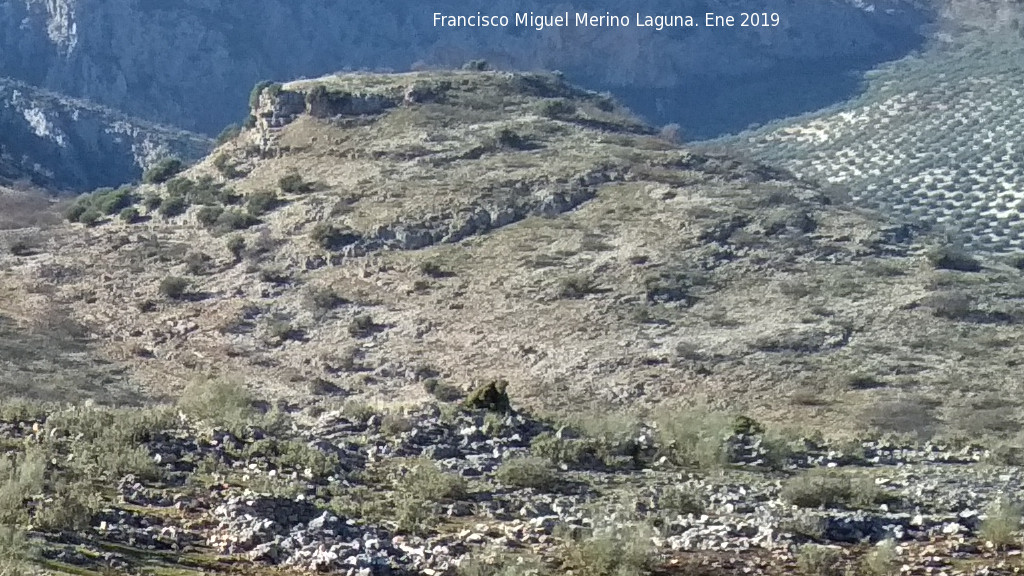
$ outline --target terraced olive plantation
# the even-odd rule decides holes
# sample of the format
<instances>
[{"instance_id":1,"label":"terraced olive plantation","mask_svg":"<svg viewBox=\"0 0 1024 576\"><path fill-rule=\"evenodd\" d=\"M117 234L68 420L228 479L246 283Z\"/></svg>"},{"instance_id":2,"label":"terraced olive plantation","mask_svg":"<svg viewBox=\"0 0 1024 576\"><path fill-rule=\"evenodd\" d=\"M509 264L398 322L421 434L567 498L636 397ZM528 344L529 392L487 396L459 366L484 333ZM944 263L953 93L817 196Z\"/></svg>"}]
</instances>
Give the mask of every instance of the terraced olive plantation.
<instances>
[{"instance_id":1,"label":"terraced olive plantation","mask_svg":"<svg viewBox=\"0 0 1024 576\"><path fill-rule=\"evenodd\" d=\"M860 98L812 115L780 122L723 142L751 153L760 160L788 168L801 177L846 188L855 204L896 214L961 235L968 246L995 252L1014 252L1024 247L1024 61L1024 49L1010 42L1002 46L987 38L984 43L942 47L889 65L869 73L866 89Z\"/></svg>"}]
</instances>

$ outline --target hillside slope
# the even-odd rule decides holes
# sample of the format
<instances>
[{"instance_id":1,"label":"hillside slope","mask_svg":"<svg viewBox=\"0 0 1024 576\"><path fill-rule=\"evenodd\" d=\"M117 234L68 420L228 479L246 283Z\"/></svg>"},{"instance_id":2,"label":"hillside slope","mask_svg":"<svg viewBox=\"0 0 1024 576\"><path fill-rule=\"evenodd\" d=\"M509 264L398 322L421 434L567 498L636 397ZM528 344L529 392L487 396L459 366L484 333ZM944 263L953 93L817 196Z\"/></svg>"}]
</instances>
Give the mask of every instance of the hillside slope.
<instances>
[{"instance_id":1,"label":"hillside slope","mask_svg":"<svg viewBox=\"0 0 1024 576\"><path fill-rule=\"evenodd\" d=\"M0 439L8 451L0 494L0 524L8 526L0 558L27 574L32 562L51 573L290 574L330 571L385 575L732 574L828 573L841 568L875 574L1011 574L1020 568L1019 548L1021 469L1019 369L1024 295L1021 267L972 255L772 167L689 150L658 137L612 99L568 85L559 75L461 71L384 75L342 75L262 87L253 100L251 126L198 164L157 184L98 192L63 208L71 223L13 221L0 230ZM12 212L31 197L0 194L0 214Z\"/></svg>"},{"instance_id":2,"label":"hillside slope","mask_svg":"<svg viewBox=\"0 0 1024 576\"><path fill-rule=\"evenodd\" d=\"M796 417L831 430L843 423L890 425L879 415L909 402L924 420L900 426L959 427L959 411L1013 383L1024 286L1016 269L994 261L975 273L938 269L921 255L932 239L916 239L914 228L839 204L816 188L771 168L688 151L656 137L609 99L571 87L554 75L454 72L329 77L265 89L253 113L257 124L182 176L161 186L146 185L110 205L113 212L135 199L137 215L48 230L47 249L27 256L3 255L10 304L25 317L54 304L66 305L137 378L162 396L201 373L238 374L273 395L308 405L310 381L347 394L394 403L423 398L422 379L435 376L463 390L490 378L507 378L517 401L554 410L591 402L647 407L671 400L726 406L772 420ZM48 279L53 267L74 272Z\"/></svg>"}]
</instances>

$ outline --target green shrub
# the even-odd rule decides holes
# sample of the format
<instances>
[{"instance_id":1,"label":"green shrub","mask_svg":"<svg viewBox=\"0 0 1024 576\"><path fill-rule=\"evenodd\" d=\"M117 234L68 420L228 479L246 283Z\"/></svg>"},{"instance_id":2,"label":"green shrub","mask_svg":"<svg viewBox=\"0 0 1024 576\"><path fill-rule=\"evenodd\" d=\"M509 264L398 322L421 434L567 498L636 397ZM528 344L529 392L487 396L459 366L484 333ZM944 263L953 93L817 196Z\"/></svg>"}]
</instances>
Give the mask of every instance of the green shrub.
<instances>
[{"instance_id":1,"label":"green shrub","mask_svg":"<svg viewBox=\"0 0 1024 576\"><path fill-rule=\"evenodd\" d=\"M95 225L101 221L103 217L101 212L95 208L91 207L83 212L78 218L78 222L90 227Z\"/></svg>"},{"instance_id":2,"label":"green shrub","mask_svg":"<svg viewBox=\"0 0 1024 576\"><path fill-rule=\"evenodd\" d=\"M36 555L34 548L25 537L25 532L12 526L0 525L0 575L13 576L32 573L30 569L32 557Z\"/></svg>"},{"instance_id":3,"label":"green shrub","mask_svg":"<svg viewBox=\"0 0 1024 576\"><path fill-rule=\"evenodd\" d=\"M234 235L227 239L226 246L228 250L232 255L236 261L240 261L245 250L246 245L245 240L241 235Z\"/></svg>"},{"instance_id":4,"label":"green shrub","mask_svg":"<svg viewBox=\"0 0 1024 576\"><path fill-rule=\"evenodd\" d=\"M255 109L258 105L260 96L264 91L268 92L270 96L275 97L279 94L282 89L282 84L269 81L259 81L254 87L250 93L249 102L250 109Z\"/></svg>"},{"instance_id":5,"label":"green shrub","mask_svg":"<svg viewBox=\"0 0 1024 576\"><path fill-rule=\"evenodd\" d=\"M655 416L658 428L658 434L664 455L678 466L693 466L707 470L723 468L728 462L727 440L733 432L734 422L726 414L701 410L674 410L666 408L658 411Z\"/></svg>"},{"instance_id":6,"label":"green shrub","mask_svg":"<svg viewBox=\"0 0 1024 576\"><path fill-rule=\"evenodd\" d=\"M861 558L860 567L860 573L864 576L895 576L900 573L897 553L895 543L891 540L886 539L878 543Z\"/></svg>"},{"instance_id":7,"label":"green shrub","mask_svg":"<svg viewBox=\"0 0 1024 576\"><path fill-rule=\"evenodd\" d=\"M260 268L259 275L260 281L272 284L279 285L289 284L292 280L291 272L283 268L273 267Z\"/></svg>"},{"instance_id":8,"label":"green shrub","mask_svg":"<svg viewBox=\"0 0 1024 576\"><path fill-rule=\"evenodd\" d=\"M0 525L13 525L23 523L27 520L25 500L43 492L45 475L47 464L46 458L41 450L33 450L23 455L0 456Z\"/></svg>"},{"instance_id":9,"label":"green shrub","mask_svg":"<svg viewBox=\"0 0 1024 576\"><path fill-rule=\"evenodd\" d=\"M238 209L231 208L223 210L217 218L214 225L214 229L218 232L225 232L250 228L259 222L258 218L250 214Z\"/></svg>"},{"instance_id":10,"label":"green shrub","mask_svg":"<svg viewBox=\"0 0 1024 576\"><path fill-rule=\"evenodd\" d=\"M640 525L627 524L590 531L579 538L572 539L566 546L562 555L561 569L567 572L589 576L645 576L651 573L656 559L655 550L651 540L652 530L646 526Z\"/></svg>"},{"instance_id":11,"label":"green shrub","mask_svg":"<svg viewBox=\"0 0 1024 576\"><path fill-rule=\"evenodd\" d=\"M349 303L349 301L339 295L335 289L328 287L308 287L304 294L304 300L306 307L312 311L316 317L322 317L332 310Z\"/></svg>"},{"instance_id":12,"label":"green shrub","mask_svg":"<svg viewBox=\"0 0 1024 576\"><path fill-rule=\"evenodd\" d=\"M159 207L158 212L166 218L174 217L184 213L187 207L187 203L185 197L174 195L163 197Z\"/></svg>"},{"instance_id":13,"label":"green shrub","mask_svg":"<svg viewBox=\"0 0 1024 576\"><path fill-rule=\"evenodd\" d=\"M430 459L421 458L414 461L411 468L401 481L403 490L417 499L432 502L438 502L450 500L457 500L465 497L467 493L467 486L464 479L454 474L441 471Z\"/></svg>"},{"instance_id":14,"label":"green shrub","mask_svg":"<svg viewBox=\"0 0 1024 576\"><path fill-rule=\"evenodd\" d=\"M157 184L166 182L179 173L185 168L183 164L179 159L173 158L165 158L156 163L144 172L143 177L143 182L153 184Z\"/></svg>"},{"instance_id":15,"label":"green shrub","mask_svg":"<svg viewBox=\"0 0 1024 576\"><path fill-rule=\"evenodd\" d=\"M542 458L527 456L512 458L503 462L498 468L495 474L496 479L503 485L518 488L531 488L543 491L551 490L557 483L558 479L555 471L549 462Z\"/></svg>"},{"instance_id":16,"label":"green shrub","mask_svg":"<svg viewBox=\"0 0 1024 576\"><path fill-rule=\"evenodd\" d=\"M190 252L185 257L183 261L187 273L193 275L200 276L208 273L212 258L203 252Z\"/></svg>"},{"instance_id":17,"label":"green shrub","mask_svg":"<svg viewBox=\"0 0 1024 576\"><path fill-rule=\"evenodd\" d=\"M312 229L309 234L310 239L318 246L325 250L334 250L358 241L359 237L349 229L340 227L330 223L324 222L318 222Z\"/></svg>"},{"instance_id":18,"label":"green shrub","mask_svg":"<svg viewBox=\"0 0 1024 576\"><path fill-rule=\"evenodd\" d=\"M806 576L843 576L843 571L841 563L843 557L841 551L837 548L811 544L806 544L799 548L796 559L799 571Z\"/></svg>"},{"instance_id":19,"label":"green shrub","mask_svg":"<svg viewBox=\"0 0 1024 576\"><path fill-rule=\"evenodd\" d=\"M501 379L495 379L479 386L471 392L464 402L464 407L474 410L485 410L504 413L510 411L510 400L507 391L508 384L507 380Z\"/></svg>"},{"instance_id":20,"label":"green shrub","mask_svg":"<svg viewBox=\"0 0 1024 576\"><path fill-rule=\"evenodd\" d=\"M1014 503L1004 496L990 506L987 511L986 518L982 523L979 531L979 535L983 541L990 542L995 549L1003 550L1018 543L1022 517L1022 507Z\"/></svg>"},{"instance_id":21,"label":"green shrub","mask_svg":"<svg viewBox=\"0 0 1024 576\"><path fill-rule=\"evenodd\" d=\"M893 498L879 488L871 478L861 477L853 477L840 471L821 469L812 469L791 478L784 483L780 496L786 501L793 505L804 508L869 508L882 503L891 502Z\"/></svg>"},{"instance_id":22,"label":"green shrub","mask_svg":"<svg viewBox=\"0 0 1024 576\"><path fill-rule=\"evenodd\" d=\"M545 117L555 119L570 116L576 113L576 106L571 102L561 98L551 99L542 101L539 106L539 114Z\"/></svg>"},{"instance_id":23,"label":"green shrub","mask_svg":"<svg viewBox=\"0 0 1024 576\"><path fill-rule=\"evenodd\" d=\"M225 127L219 134L216 139L216 145L220 146L234 139L239 136L242 130L241 126L233 123Z\"/></svg>"},{"instance_id":24,"label":"green shrub","mask_svg":"<svg viewBox=\"0 0 1024 576\"><path fill-rule=\"evenodd\" d=\"M150 212L155 211L159 208L162 202L162 197L158 194L150 192L143 198L142 203L145 208Z\"/></svg>"},{"instance_id":25,"label":"green shrub","mask_svg":"<svg viewBox=\"0 0 1024 576\"><path fill-rule=\"evenodd\" d=\"M189 288L190 283L187 279L175 276L166 276L161 282L159 286L159 293L170 299L180 299L185 296Z\"/></svg>"},{"instance_id":26,"label":"green shrub","mask_svg":"<svg viewBox=\"0 0 1024 576\"><path fill-rule=\"evenodd\" d=\"M436 378L428 378L423 381L423 390L441 402L453 402L462 399L463 393L458 388L441 382Z\"/></svg>"},{"instance_id":27,"label":"green shrub","mask_svg":"<svg viewBox=\"0 0 1024 576\"><path fill-rule=\"evenodd\" d=\"M231 157L225 153L221 153L214 158L213 165L224 178L231 179L237 178L245 174L237 169L236 165L231 162Z\"/></svg>"},{"instance_id":28,"label":"green shrub","mask_svg":"<svg viewBox=\"0 0 1024 576\"><path fill-rule=\"evenodd\" d=\"M591 465L601 459L595 441L589 439L567 438L560 438L550 432L543 432L532 439L530 446L530 453L535 456L545 458L557 464L564 464L572 466L584 466Z\"/></svg>"},{"instance_id":29,"label":"green shrub","mask_svg":"<svg viewBox=\"0 0 1024 576\"><path fill-rule=\"evenodd\" d=\"M254 399L242 383L232 379L200 379L188 385L178 401L178 407L186 414L201 421L217 425L237 425L248 421L255 416Z\"/></svg>"},{"instance_id":30,"label":"green shrub","mask_svg":"<svg viewBox=\"0 0 1024 576\"><path fill-rule=\"evenodd\" d=\"M129 187L123 187L116 190L111 190L98 194L94 194L94 198L93 205L105 215L113 215L133 205L137 199L134 194L134 190Z\"/></svg>"},{"instance_id":31,"label":"green shrub","mask_svg":"<svg viewBox=\"0 0 1024 576\"><path fill-rule=\"evenodd\" d=\"M438 279L443 278L450 277L454 275L437 263L433 261L423 261L419 266L420 272L430 277Z\"/></svg>"},{"instance_id":32,"label":"green shrub","mask_svg":"<svg viewBox=\"0 0 1024 576\"><path fill-rule=\"evenodd\" d=\"M58 487L56 494L43 501L36 510L32 522L41 530L51 532L58 532L84 530L91 526L93 516L100 510L100 502L98 497L94 494L89 485L84 482L72 485L63 484Z\"/></svg>"},{"instance_id":33,"label":"green shrub","mask_svg":"<svg viewBox=\"0 0 1024 576\"><path fill-rule=\"evenodd\" d=\"M219 218L224 211L224 208L220 206L202 206L196 214L197 221L202 225L206 227L210 227L216 224Z\"/></svg>"},{"instance_id":34,"label":"green shrub","mask_svg":"<svg viewBox=\"0 0 1024 576\"><path fill-rule=\"evenodd\" d=\"M277 207L280 203L277 193L271 190L260 190L249 195L246 205L246 208L249 214L255 217L263 215Z\"/></svg>"},{"instance_id":35,"label":"green shrub","mask_svg":"<svg viewBox=\"0 0 1024 576\"><path fill-rule=\"evenodd\" d=\"M65 218L70 222L78 222L80 218L89 208L89 203L84 196L79 198L66 209L64 213Z\"/></svg>"},{"instance_id":36,"label":"green shrub","mask_svg":"<svg viewBox=\"0 0 1024 576\"><path fill-rule=\"evenodd\" d=\"M981 271L982 267L980 262L970 254L962 249L952 246L941 246L933 249L928 252L927 257L934 267L938 269L942 269L966 272L977 272Z\"/></svg>"},{"instance_id":37,"label":"green shrub","mask_svg":"<svg viewBox=\"0 0 1024 576\"><path fill-rule=\"evenodd\" d=\"M312 188L311 184L305 182L302 176L298 174L289 174L279 179L279 186L282 192L292 194L309 192Z\"/></svg>"},{"instance_id":38,"label":"green shrub","mask_svg":"<svg viewBox=\"0 0 1024 576\"><path fill-rule=\"evenodd\" d=\"M139 220L140 216L138 209L134 207L128 207L121 210L119 214L119 219L129 224L135 223Z\"/></svg>"},{"instance_id":39,"label":"green shrub","mask_svg":"<svg viewBox=\"0 0 1024 576\"><path fill-rule=\"evenodd\" d=\"M364 338L372 335L377 328L377 326L370 315L363 314L355 317L350 324L348 328L348 331L351 336L358 338Z\"/></svg>"},{"instance_id":40,"label":"green shrub","mask_svg":"<svg viewBox=\"0 0 1024 576\"><path fill-rule=\"evenodd\" d=\"M667 512L673 515L680 515L685 516L689 514L699 515L704 513L705 507L698 492L677 486L668 486L663 491L659 499L658 509L663 512Z\"/></svg>"}]
</instances>

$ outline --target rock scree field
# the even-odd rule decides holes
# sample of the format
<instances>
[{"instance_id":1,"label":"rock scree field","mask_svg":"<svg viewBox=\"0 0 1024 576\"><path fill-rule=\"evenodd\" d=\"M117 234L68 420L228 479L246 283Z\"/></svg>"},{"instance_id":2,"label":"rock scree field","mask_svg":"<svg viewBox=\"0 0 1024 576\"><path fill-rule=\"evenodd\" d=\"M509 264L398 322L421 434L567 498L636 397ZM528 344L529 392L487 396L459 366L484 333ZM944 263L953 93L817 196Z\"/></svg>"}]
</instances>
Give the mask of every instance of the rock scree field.
<instances>
[{"instance_id":1,"label":"rock scree field","mask_svg":"<svg viewBox=\"0 0 1024 576\"><path fill-rule=\"evenodd\" d=\"M0 574L426 574L430 575L853 574L1012 574L1021 570L1020 340L1024 301L1021 254L972 251L952 239L852 203L841 193L772 166L684 147L637 119L611 97L572 86L557 74L463 70L385 74L351 74L256 86L246 126L192 167L168 159L147 169L144 182L43 206L30 190L0 188L0 214L36 214L0 220L0 327L4 361L0 366Z\"/></svg>"}]
</instances>

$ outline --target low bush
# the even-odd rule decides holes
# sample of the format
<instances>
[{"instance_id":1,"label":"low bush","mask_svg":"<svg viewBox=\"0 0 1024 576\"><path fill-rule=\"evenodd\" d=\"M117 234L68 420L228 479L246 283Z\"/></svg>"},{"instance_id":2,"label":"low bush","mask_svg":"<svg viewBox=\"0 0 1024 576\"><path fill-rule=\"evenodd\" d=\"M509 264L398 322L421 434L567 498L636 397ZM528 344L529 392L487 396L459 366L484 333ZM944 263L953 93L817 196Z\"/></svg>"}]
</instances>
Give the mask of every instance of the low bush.
<instances>
[{"instance_id":1,"label":"low bush","mask_svg":"<svg viewBox=\"0 0 1024 576\"><path fill-rule=\"evenodd\" d=\"M664 454L676 465L709 470L719 469L727 464L729 455L727 441L733 432L734 422L727 414L703 410L675 410L664 408L655 413L659 439Z\"/></svg>"},{"instance_id":2,"label":"low bush","mask_svg":"<svg viewBox=\"0 0 1024 576\"><path fill-rule=\"evenodd\" d=\"M807 544L800 547L796 556L798 571L806 576L840 576L844 575L842 564L843 555L839 548L811 544Z\"/></svg>"},{"instance_id":3,"label":"low bush","mask_svg":"<svg viewBox=\"0 0 1024 576\"><path fill-rule=\"evenodd\" d=\"M166 182L182 171L185 165L177 158L166 158L159 161L145 171L143 175L143 182L154 184L158 184Z\"/></svg>"},{"instance_id":4,"label":"low bush","mask_svg":"<svg viewBox=\"0 0 1024 576\"><path fill-rule=\"evenodd\" d=\"M304 193L312 190L312 185L306 182L300 174L289 174L279 179L279 187L282 192L290 194Z\"/></svg>"},{"instance_id":5,"label":"low bush","mask_svg":"<svg viewBox=\"0 0 1024 576\"><path fill-rule=\"evenodd\" d=\"M208 205L210 206L202 206L196 214L197 221L202 225L206 227L210 227L216 224L219 218L224 211L224 207Z\"/></svg>"},{"instance_id":6,"label":"low bush","mask_svg":"<svg viewBox=\"0 0 1024 576\"><path fill-rule=\"evenodd\" d=\"M167 276L160 282L159 289L160 294L170 299L182 299L187 294L190 284L187 279L175 276Z\"/></svg>"},{"instance_id":7,"label":"low bush","mask_svg":"<svg viewBox=\"0 0 1024 576\"><path fill-rule=\"evenodd\" d=\"M359 240L359 236L354 233L351 229L340 227L330 223L324 222L318 222L310 231L309 236L313 243L325 250L335 250L347 245L353 244Z\"/></svg>"},{"instance_id":8,"label":"low bush","mask_svg":"<svg viewBox=\"0 0 1024 576\"><path fill-rule=\"evenodd\" d=\"M124 222L130 224L137 222L139 220L140 216L138 209L134 207L128 207L121 210L119 214L119 219Z\"/></svg>"},{"instance_id":9,"label":"low bush","mask_svg":"<svg viewBox=\"0 0 1024 576\"><path fill-rule=\"evenodd\" d=\"M249 214L255 217L261 216L269 212L280 205L280 200L275 192L271 190L261 190L250 194L246 203L246 209Z\"/></svg>"},{"instance_id":10,"label":"low bush","mask_svg":"<svg viewBox=\"0 0 1024 576\"><path fill-rule=\"evenodd\" d=\"M348 326L348 331L351 336L358 338L364 338L370 336L376 331L377 327L371 316L363 314L355 317Z\"/></svg>"},{"instance_id":11,"label":"low bush","mask_svg":"<svg viewBox=\"0 0 1024 576\"><path fill-rule=\"evenodd\" d=\"M986 512L986 518L982 523L979 531L979 535L983 541L991 543L995 549L1002 550L1019 543L1022 517L1023 511L1021 506L1014 503L1004 496L990 506Z\"/></svg>"},{"instance_id":12,"label":"low bush","mask_svg":"<svg viewBox=\"0 0 1024 576\"><path fill-rule=\"evenodd\" d=\"M543 491L551 490L557 484L558 478L554 469L548 461L542 458L528 456L512 458L503 462L496 471L495 477L501 484L516 488L530 488Z\"/></svg>"},{"instance_id":13,"label":"low bush","mask_svg":"<svg viewBox=\"0 0 1024 576\"><path fill-rule=\"evenodd\" d=\"M561 569L576 574L584 574L588 576L644 576L652 572L656 557L651 538L653 531L646 526L626 524L612 528L593 530L569 541L561 554Z\"/></svg>"},{"instance_id":14,"label":"low bush","mask_svg":"<svg viewBox=\"0 0 1024 576\"><path fill-rule=\"evenodd\" d=\"M218 216L213 226L214 230L219 233L247 229L259 223L259 219L252 215L241 210L233 208L229 208L222 211Z\"/></svg>"},{"instance_id":15,"label":"low bush","mask_svg":"<svg viewBox=\"0 0 1024 576\"><path fill-rule=\"evenodd\" d=\"M187 205L187 201L183 196L171 195L172 196L167 196L162 199L158 209L159 214L166 218L174 217L182 214L186 211Z\"/></svg>"},{"instance_id":16,"label":"low bush","mask_svg":"<svg viewBox=\"0 0 1024 576\"><path fill-rule=\"evenodd\" d=\"M256 414L253 397L241 382L233 379L199 379L188 385L178 401L178 407L189 416L212 424L233 426L251 420Z\"/></svg>"},{"instance_id":17,"label":"low bush","mask_svg":"<svg viewBox=\"0 0 1024 576\"><path fill-rule=\"evenodd\" d=\"M966 272L978 272L982 270L982 265L974 256L960 248L954 246L946 245L934 248L927 253L927 257L930 263L937 269L942 269Z\"/></svg>"},{"instance_id":18,"label":"low bush","mask_svg":"<svg viewBox=\"0 0 1024 576\"><path fill-rule=\"evenodd\" d=\"M784 501L802 508L870 508L879 504L890 502L894 499L878 487L871 478L851 476L834 470L813 469L791 478L785 482L780 495Z\"/></svg>"},{"instance_id":19,"label":"low bush","mask_svg":"<svg viewBox=\"0 0 1024 576\"><path fill-rule=\"evenodd\" d=\"M420 458L414 462L401 481L404 490L411 495L421 500L432 502L438 502L462 499L467 495L467 486L465 480L457 475L441 471L430 459Z\"/></svg>"},{"instance_id":20,"label":"low bush","mask_svg":"<svg viewBox=\"0 0 1024 576\"><path fill-rule=\"evenodd\" d=\"M239 136L242 130L241 126L237 124L228 124L219 134L216 139L216 145L220 146L234 139Z\"/></svg>"}]
</instances>

